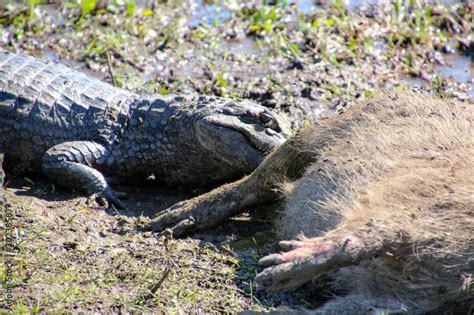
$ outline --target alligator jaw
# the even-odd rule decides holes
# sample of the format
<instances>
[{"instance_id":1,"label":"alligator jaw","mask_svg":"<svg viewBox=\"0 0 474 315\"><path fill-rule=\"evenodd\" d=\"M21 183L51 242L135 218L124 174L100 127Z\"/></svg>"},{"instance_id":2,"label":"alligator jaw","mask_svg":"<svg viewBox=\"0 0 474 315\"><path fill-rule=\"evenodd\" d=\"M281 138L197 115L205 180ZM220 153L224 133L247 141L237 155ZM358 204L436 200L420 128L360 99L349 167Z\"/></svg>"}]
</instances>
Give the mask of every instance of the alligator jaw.
<instances>
[{"instance_id":1,"label":"alligator jaw","mask_svg":"<svg viewBox=\"0 0 474 315\"><path fill-rule=\"evenodd\" d=\"M265 153L287 140L293 133L291 129L290 124L284 117L268 109L254 103L242 101L239 108L235 104L231 104L218 113L206 117L207 120L219 126L232 129L245 135L250 144L260 151Z\"/></svg>"},{"instance_id":2,"label":"alligator jaw","mask_svg":"<svg viewBox=\"0 0 474 315\"><path fill-rule=\"evenodd\" d=\"M246 119L234 116L224 115L217 115L215 116L211 116L208 120L218 126L238 132L245 136L248 143L255 149L263 153L266 153L286 141L290 134L286 129L284 133L280 127L276 130L258 123L246 122Z\"/></svg>"}]
</instances>

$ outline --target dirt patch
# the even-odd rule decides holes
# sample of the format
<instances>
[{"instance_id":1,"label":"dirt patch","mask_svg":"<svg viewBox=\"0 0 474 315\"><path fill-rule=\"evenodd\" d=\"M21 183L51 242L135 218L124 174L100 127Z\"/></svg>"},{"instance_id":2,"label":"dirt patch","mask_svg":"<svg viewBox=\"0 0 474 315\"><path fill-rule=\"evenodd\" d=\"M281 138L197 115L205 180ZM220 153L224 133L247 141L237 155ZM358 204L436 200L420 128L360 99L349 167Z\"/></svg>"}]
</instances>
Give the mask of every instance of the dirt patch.
<instances>
[{"instance_id":1,"label":"dirt patch","mask_svg":"<svg viewBox=\"0 0 474 315\"><path fill-rule=\"evenodd\" d=\"M137 227L147 214L155 212L191 195L163 188L150 186L140 187L120 187L130 198L125 201L130 208L128 212L122 212L112 209L106 211L93 200L56 188L39 178L15 178L2 193L8 201L6 211L2 212L1 230L3 239L9 232L13 234L12 249L3 256L0 267L3 290L10 286L13 299L10 307L13 312L56 312L60 311L129 312L133 311L200 312L231 312L244 309L265 310L275 305L296 305L303 299L305 293L269 295L255 287L252 282L255 275L261 268L257 264L257 259L274 249L272 245L274 240L271 226L264 217L245 215L235 218L210 232L198 233L189 238L176 240L166 235L162 236L148 232L143 233ZM3 307L7 308L9 302L5 293L2 301ZM8 211L13 215L8 218L4 217ZM11 265L6 261L11 256Z\"/></svg>"}]
</instances>

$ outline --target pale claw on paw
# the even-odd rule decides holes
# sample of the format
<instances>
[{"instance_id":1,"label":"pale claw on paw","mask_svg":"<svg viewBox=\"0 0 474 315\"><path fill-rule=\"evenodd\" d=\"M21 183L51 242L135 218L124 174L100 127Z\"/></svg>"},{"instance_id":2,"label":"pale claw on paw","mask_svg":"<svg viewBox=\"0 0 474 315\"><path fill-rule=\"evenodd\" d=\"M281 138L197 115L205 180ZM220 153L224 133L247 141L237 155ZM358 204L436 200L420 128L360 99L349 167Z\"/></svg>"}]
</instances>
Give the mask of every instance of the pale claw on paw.
<instances>
[{"instance_id":1,"label":"pale claw on paw","mask_svg":"<svg viewBox=\"0 0 474 315\"><path fill-rule=\"evenodd\" d=\"M281 241L280 246L286 249L290 249L290 251L269 255L260 259L259 263L267 268L257 275L256 280L259 283L268 286L268 290L272 291L281 290L286 290L298 287L308 281L329 270L328 263L333 260L337 261L340 254L339 247L329 243L309 241Z\"/></svg>"}]
</instances>

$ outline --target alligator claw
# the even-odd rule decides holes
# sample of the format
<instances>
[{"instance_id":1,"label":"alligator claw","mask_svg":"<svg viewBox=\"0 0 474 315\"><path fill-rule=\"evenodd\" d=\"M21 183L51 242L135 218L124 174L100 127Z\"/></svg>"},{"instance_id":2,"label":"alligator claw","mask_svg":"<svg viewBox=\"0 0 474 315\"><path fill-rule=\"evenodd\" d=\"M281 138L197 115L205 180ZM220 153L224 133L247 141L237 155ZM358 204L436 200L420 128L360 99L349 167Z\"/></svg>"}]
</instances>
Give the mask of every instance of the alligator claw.
<instances>
[{"instance_id":1,"label":"alligator claw","mask_svg":"<svg viewBox=\"0 0 474 315\"><path fill-rule=\"evenodd\" d=\"M144 230L155 231L159 231L172 230L173 236L178 237L191 232L196 228L196 221L191 214L192 203L188 201L181 201L163 211L152 219L144 228Z\"/></svg>"},{"instance_id":2,"label":"alligator claw","mask_svg":"<svg viewBox=\"0 0 474 315\"><path fill-rule=\"evenodd\" d=\"M178 237L188 233L194 228L195 224L195 220L192 216L188 218L183 220L182 220L173 226L167 229L160 233L160 235L167 235L171 233L173 236Z\"/></svg>"},{"instance_id":3,"label":"alligator claw","mask_svg":"<svg viewBox=\"0 0 474 315\"><path fill-rule=\"evenodd\" d=\"M113 205L114 206L118 209L123 210L127 210L127 209L126 205L118 198L122 198L125 196L120 193L116 194L109 188L106 188L104 191L95 195L96 200L99 204L100 205L105 207L108 208Z\"/></svg>"}]
</instances>

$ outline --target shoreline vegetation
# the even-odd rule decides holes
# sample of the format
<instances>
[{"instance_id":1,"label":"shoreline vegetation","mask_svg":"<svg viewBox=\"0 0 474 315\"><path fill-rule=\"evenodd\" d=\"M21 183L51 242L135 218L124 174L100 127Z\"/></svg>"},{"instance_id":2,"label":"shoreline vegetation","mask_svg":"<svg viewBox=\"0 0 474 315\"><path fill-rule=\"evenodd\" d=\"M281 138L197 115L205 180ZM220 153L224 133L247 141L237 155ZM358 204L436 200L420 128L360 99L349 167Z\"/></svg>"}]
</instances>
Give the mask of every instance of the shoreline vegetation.
<instances>
[{"instance_id":1,"label":"shoreline vegetation","mask_svg":"<svg viewBox=\"0 0 474 315\"><path fill-rule=\"evenodd\" d=\"M450 5L426 4L420 1L398 1L373 7L358 7L350 9L341 1L301 12L301 6L287 1L262 1L273 5L265 5L257 1L140 1L96 1L90 0L55 2L45 5L39 0L31 0L24 5L8 4L0 7L0 45L5 49L67 63L90 72L107 81L129 89L165 94L171 93L194 92L237 98L248 98L286 112L293 119L295 126L318 118L322 113L339 109L386 89L424 88L441 96L454 97L464 100L474 99L472 62L466 61L472 58L472 5L461 3ZM457 77L458 82L449 76Z\"/></svg>"}]
</instances>

